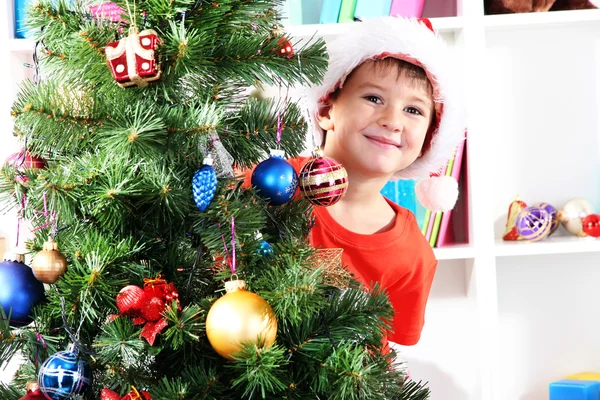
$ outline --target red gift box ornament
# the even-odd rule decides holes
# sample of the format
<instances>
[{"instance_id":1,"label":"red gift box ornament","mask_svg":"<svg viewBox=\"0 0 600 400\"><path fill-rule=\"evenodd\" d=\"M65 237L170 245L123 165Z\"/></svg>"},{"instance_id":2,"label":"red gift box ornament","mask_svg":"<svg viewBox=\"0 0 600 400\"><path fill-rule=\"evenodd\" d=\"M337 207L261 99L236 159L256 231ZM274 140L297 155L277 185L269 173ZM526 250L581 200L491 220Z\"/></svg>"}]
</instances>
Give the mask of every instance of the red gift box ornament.
<instances>
[{"instance_id":1,"label":"red gift box ornament","mask_svg":"<svg viewBox=\"0 0 600 400\"><path fill-rule=\"evenodd\" d=\"M147 86L149 82L158 80L161 74L160 65L156 62L155 55L155 51L160 41L156 32L150 29L139 32L136 26L129 29L129 35L116 42L110 43L105 47L105 53L114 78L121 87L127 87L134 86L143 87Z\"/></svg>"}]
</instances>

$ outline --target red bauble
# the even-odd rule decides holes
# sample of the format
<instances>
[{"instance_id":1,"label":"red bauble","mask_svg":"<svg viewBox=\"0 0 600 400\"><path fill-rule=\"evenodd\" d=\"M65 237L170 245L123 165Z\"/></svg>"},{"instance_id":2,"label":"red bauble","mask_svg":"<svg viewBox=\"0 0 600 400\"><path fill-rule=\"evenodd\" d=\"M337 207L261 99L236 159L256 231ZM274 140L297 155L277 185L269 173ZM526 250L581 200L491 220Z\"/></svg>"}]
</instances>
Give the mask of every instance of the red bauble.
<instances>
[{"instance_id":1,"label":"red bauble","mask_svg":"<svg viewBox=\"0 0 600 400\"><path fill-rule=\"evenodd\" d=\"M152 400L151 396L148 392L144 391L139 391L133 387L133 390L124 396L122 397L117 393L111 390L104 388L101 393L100 400Z\"/></svg>"},{"instance_id":2,"label":"red bauble","mask_svg":"<svg viewBox=\"0 0 600 400\"><path fill-rule=\"evenodd\" d=\"M278 45L277 54L278 56L283 57L289 58L293 56L294 54L294 50L292 44L289 40L284 37L281 37L278 41Z\"/></svg>"},{"instance_id":3,"label":"red bauble","mask_svg":"<svg viewBox=\"0 0 600 400\"><path fill-rule=\"evenodd\" d=\"M19 399L20 400L47 400L46 398L39 389L36 390L27 392L27 394Z\"/></svg>"},{"instance_id":4,"label":"red bauble","mask_svg":"<svg viewBox=\"0 0 600 400\"><path fill-rule=\"evenodd\" d=\"M121 400L121 396L117 393L113 391L106 388L104 388L101 392L100 396L100 400Z\"/></svg>"},{"instance_id":5,"label":"red bauble","mask_svg":"<svg viewBox=\"0 0 600 400\"><path fill-rule=\"evenodd\" d=\"M348 186L348 177L347 172L344 167L332 158L324 157L319 157L309 160L302 168L299 175L299 184L300 190L304 197L312 204L319 206L330 206L336 203L342 198L346 191Z\"/></svg>"},{"instance_id":6,"label":"red bauble","mask_svg":"<svg viewBox=\"0 0 600 400\"><path fill-rule=\"evenodd\" d=\"M47 167L47 163L45 159L33 155L27 151L20 151L9 156L6 161L6 164L11 167L16 169L18 172L15 177L16 181L24 185L26 184L29 179L24 173L25 170L31 170L36 171Z\"/></svg>"},{"instance_id":7,"label":"red bauble","mask_svg":"<svg viewBox=\"0 0 600 400\"><path fill-rule=\"evenodd\" d=\"M596 237L600 237L600 215L596 214L588 214L583 220L582 225L583 231L589 236Z\"/></svg>"},{"instance_id":8,"label":"red bauble","mask_svg":"<svg viewBox=\"0 0 600 400\"><path fill-rule=\"evenodd\" d=\"M155 322L162 318L161 314L165 308L165 302L158 297L154 297L149 299L147 297L141 309L142 316L146 321Z\"/></svg>"},{"instance_id":9,"label":"red bauble","mask_svg":"<svg viewBox=\"0 0 600 400\"><path fill-rule=\"evenodd\" d=\"M46 400L46 398L43 394L39 388L39 384L36 382L28 382L26 386L26 388L27 392L25 396L21 397L19 400Z\"/></svg>"},{"instance_id":10,"label":"red bauble","mask_svg":"<svg viewBox=\"0 0 600 400\"><path fill-rule=\"evenodd\" d=\"M117 306L122 314L131 314L137 312L142 306L144 302L144 290L138 286L132 285L128 285L122 289L117 296L116 299Z\"/></svg>"}]
</instances>

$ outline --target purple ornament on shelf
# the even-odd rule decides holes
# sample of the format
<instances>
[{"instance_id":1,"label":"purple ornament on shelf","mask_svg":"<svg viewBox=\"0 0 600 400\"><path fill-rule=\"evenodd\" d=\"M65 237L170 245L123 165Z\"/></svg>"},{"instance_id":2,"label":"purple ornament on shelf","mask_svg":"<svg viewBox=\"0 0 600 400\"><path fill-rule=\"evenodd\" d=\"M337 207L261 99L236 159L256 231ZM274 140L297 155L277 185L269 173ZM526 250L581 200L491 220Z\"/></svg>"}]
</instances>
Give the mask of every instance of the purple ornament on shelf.
<instances>
[{"instance_id":1,"label":"purple ornament on shelf","mask_svg":"<svg viewBox=\"0 0 600 400\"><path fill-rule=\"evenodd\" d=\"M557 213L558 213L555 207L554 207L548 203L544 202L540 202L533 205L534 207L538 207L543 209L547 211L551 220L551 224L550 231L548 235L549 236L551 235L557 230L560 223Z\"/></svg>"},{"instance_id":2,"label":"purple ornament on shelf","mask_svg":"<svg viewBox=\"0 0 600 400\"><path fill-rule=\"evenodd\" d=\"M520 211L516 218L516 228L517 232L521 237L522 239L530 241L538 241L544 239L549 235L551 227L551 219L549 213L543 208L535 206L529 206Z\"/></svg>"}]
</instances>

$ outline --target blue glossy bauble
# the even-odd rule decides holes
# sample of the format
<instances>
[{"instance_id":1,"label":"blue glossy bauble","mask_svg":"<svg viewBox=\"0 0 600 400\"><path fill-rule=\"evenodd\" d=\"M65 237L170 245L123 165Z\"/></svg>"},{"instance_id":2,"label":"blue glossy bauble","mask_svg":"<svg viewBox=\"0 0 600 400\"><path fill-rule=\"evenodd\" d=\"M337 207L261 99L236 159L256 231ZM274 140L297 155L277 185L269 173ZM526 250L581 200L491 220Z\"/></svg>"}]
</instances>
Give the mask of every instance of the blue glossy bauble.
<instances>
[{"instance_id":1,"label":"blue glossy bauble","mask_svg":"<svg viewBox=\"0 0 600 400\"><path fill-rule=\"evenodd\" d=\"M263 256L272 256L274 253L274 251L271 245L271 244L266 241L262 241L260 247L258 251L259 254Z\"/></svg>"},{"instance_id":2,"label":"blue glossy bauble","mask_svg":"<svg viewBox=\"0 0 600 400\"><path fill-rule=\"evenodd\" d=\"M251 180L252 185L257 189L259 195L264 198L272 205L281 205L290 201L296 192L298 185L298 176L294 168L283 157L277 156L273 156L263 161L256 166L253 172Z\"/></svg>"},{"instance_id":3,"label":"blue glossy bauble","mask_svg":"<svg viewBox=\"0 0 600 400\"><path fill-rule=\"evenodd\" d=\"M199 210L203 212L208 208L215 195L217 187L217 179L215 170L211 165L205 164L195 172L192 183L193 193L194 200Z\"/></svg>"},{"instance_id":4,"label":"blue glossy bauble","mask_svg":"<svg viewBox=\"0 0 600 400\"><path fill-rule=\"evenodd\" d=\"M49 357L41 366L38 377L40 389L48 399L57 400L65 400L73 398L75 396L84 396L91 386L91 381L92 377L91 368L87 362L80 357L72 346L69 350L58 352Z\"/></svg>"},{"instance_id":5,"label":"blue glossy bauble","mask_svg":"<svg viewBox=\"0 0 600 400\"><path fill-rule=\"evenodd\" d=\"M40 303L45 299L44 288L42 283L36 279L30 267L25 264L20 262L10 261L5 259L0 265L0 305L4 310L7 316L12 311L10 324L14 326L23 326L32 322L32 308Z\"/></svg>"}]
</instances>

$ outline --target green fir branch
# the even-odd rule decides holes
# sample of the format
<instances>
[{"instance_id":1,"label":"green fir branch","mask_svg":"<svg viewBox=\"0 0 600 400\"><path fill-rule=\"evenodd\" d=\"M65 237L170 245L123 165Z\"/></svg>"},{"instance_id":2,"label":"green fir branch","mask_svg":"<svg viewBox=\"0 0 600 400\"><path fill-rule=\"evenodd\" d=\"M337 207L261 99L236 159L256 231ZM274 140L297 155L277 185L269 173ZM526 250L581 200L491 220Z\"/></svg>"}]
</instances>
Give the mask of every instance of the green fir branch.
<instances>
[{"instance_id":1,"label":"green fir branch","mask_svg":"<svg viewBox=\"0 0 600 400\"><path fill-rule=\"evenodd\" d=\"M163 334L163 341L174 350L179 350L185 343L192 342L198 342L200 338L205 336L205 328L203 315L205 311L196 305L190 305L179 311L175 302L168 306L165 312L165 317L170 326Z\"/></svg>"},{"instance_id":2,"label":"green fir branch","mask_svg":"<svg viewBox=\"0 0 600 400\"><path fill-rule=\"evenodd\" d=\"M238 376L232 382L232 387L237 389L242 393L240 397L245 399L266 398L268 394L275 394L285 390L288 386L284 367L286 366L287 362L285 354L286 352L283 347L275 345L265 348L263 343L259 342L256 344L245 344L243 349L239 352L235 358L236 362L228 365L228 368L234 372L234 376Z\"/></svg>"}]
</instances>

